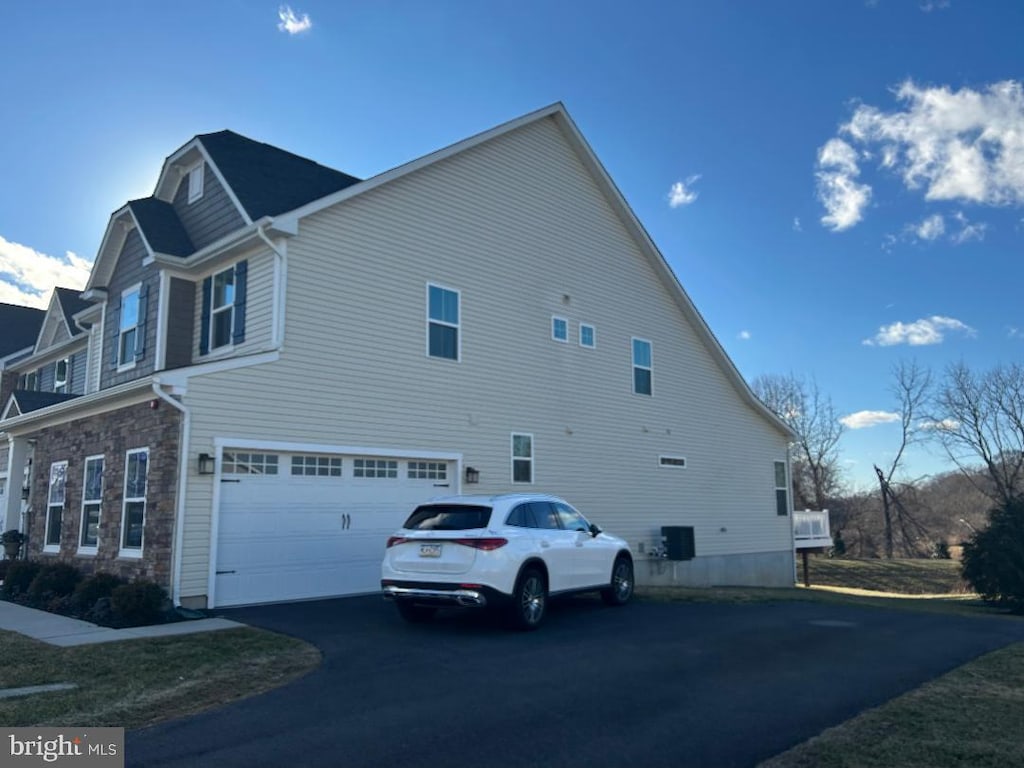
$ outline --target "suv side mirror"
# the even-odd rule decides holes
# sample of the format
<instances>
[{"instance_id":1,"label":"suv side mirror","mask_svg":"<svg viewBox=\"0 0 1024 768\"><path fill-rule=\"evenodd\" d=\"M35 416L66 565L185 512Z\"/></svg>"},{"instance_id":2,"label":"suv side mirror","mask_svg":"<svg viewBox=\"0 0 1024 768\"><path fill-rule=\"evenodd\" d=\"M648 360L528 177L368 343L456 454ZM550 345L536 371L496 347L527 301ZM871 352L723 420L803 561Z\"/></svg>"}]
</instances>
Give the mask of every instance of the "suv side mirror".
<instances>
[{"instance_id":1,"label":"suv side mirror","mask_svg":"<svg viewBox=\"0 0 1024 768\"><path fill-rule=\"evenodd\" d=\"M590 524L589 531L592 537L595 537L603 531L595 524Z\"/></svg>"}]
</instances>

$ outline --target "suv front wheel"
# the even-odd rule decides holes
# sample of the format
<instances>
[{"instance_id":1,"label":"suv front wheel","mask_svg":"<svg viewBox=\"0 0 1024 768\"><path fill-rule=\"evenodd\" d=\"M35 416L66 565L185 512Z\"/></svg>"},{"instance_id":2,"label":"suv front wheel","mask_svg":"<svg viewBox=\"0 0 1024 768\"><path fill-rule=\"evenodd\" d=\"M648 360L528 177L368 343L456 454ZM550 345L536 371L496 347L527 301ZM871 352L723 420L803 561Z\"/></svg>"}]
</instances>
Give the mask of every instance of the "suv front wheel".
<instances>
[{"instance_id":1,"label":"suv front wheel","mask_svg":"<svg viewBox=\"0 0 1024 768\"><path fill-rule=\"evenodd\" d=\"M634 571L632 561L627 557L619 555L613 566L609 586L602 590L601 594L606 605L619 606L626 604L632 596L634 585Z\"/></svg>"}]
</instances>

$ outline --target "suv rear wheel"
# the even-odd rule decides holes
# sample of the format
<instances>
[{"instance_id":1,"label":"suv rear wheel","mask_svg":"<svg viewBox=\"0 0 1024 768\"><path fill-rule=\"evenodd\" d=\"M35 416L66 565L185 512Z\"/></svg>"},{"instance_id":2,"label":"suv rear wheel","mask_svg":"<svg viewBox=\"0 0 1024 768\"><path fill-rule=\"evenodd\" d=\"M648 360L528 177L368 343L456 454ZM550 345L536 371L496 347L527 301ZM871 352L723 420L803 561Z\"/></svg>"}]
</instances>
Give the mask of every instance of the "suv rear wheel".
<instances>
[{"instance_id":1,"label":"suv rear wheel","mask_svg":"<svg viewBox=\"0 0 1024 768\"><path fill-rule=\"evenodd\" d=\"M514 627L525 630L535 630L540 624L545 613L547 601L547 593L546 580L539 569L530 567L524 570L520 575L515 588L511 608L511 619Z\"/></svg>"}]
</instances>

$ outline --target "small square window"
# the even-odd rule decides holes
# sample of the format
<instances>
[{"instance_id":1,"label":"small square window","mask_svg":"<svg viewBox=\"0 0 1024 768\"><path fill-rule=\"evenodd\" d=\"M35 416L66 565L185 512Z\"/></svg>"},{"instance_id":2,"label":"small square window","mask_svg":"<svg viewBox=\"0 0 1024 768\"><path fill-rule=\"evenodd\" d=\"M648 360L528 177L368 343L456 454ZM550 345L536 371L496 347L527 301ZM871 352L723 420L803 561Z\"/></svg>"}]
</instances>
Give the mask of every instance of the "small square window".
<instances>
[{"instance_id":1,"label":"small square window","mask_svg":"<svg viewBox=\"0 0 1024 768\"><path fill-rule=\"evenodd\" d=\"M568 342L568 322L565 318L557 317L552 317L552 339L561 342Z\"/></svg>"},{"instance_id":2,"label":"small square window","mask_svg":"<svg viewBox=\"0 0 1024 768\"><path fill-rule=\"evenodd\" d=\"M579 343L581 347L590 348L596 348L596 335L595 326L581 323L579 329Z\"/></svg>"}]
</instances>

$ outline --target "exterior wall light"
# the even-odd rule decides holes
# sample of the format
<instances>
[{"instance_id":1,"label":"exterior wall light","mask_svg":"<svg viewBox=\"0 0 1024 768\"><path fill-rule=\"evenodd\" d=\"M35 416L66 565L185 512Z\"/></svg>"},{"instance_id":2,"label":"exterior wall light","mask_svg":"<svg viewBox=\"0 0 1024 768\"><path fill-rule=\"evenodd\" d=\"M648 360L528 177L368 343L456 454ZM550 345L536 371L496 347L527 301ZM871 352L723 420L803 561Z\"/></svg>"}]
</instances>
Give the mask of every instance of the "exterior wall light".
<instances>
[{"instance_id":1,"label":"exterior wall light","mask_svg":"<svg viewBox=\"0 0 1024 768\"><path fill-rule=\"evenodd\" d=\"M214 474L215 468L215 457L205 453L200 453L198 457L198 473L201 475L209 475Z\"/></svg>"},{"instance_id":2,"label":"exterior wall light","mask_svg":"<svg viewBox=\"0 0 1024 768\"><path fill-rule=\"evenodd\" d=\"M465 467L465 484L475 484L479 483L480 473L476 468L469 466Z\"/></svg>"}]
</instances>

